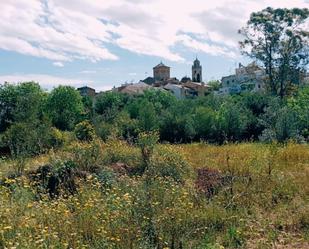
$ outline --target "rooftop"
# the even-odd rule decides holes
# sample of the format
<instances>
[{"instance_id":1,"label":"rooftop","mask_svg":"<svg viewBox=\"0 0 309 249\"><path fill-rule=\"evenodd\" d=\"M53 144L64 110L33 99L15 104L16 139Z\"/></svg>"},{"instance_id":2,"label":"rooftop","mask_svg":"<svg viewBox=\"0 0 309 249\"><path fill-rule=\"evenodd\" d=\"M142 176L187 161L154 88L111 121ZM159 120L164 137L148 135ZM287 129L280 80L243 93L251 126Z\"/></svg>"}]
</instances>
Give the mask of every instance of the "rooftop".
<instances>
[{"instance_id":1,"label":"rooftop","mask_svg":"<svg viewBox=\"0 0 309 249\"><path fill-rule=\"evenodd\" d=\"M158 68L162 67L171 68L162 63L162 60L159 64L154 67L154 68Z\"/></svg>"}]
</instances>

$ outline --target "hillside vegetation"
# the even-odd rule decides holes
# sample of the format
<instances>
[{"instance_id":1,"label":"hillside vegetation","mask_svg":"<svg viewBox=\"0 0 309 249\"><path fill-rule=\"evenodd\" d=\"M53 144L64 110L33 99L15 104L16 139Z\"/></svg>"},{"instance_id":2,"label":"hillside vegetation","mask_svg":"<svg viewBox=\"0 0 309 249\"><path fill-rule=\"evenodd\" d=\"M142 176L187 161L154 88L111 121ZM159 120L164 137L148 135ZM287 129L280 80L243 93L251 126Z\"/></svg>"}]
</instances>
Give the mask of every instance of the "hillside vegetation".
<instances>
[{"instance_id":1,"label":"hillside vegetation","mask_svg":"<svg viewBox=\"0 0 309 249\"><path fill-rule=\"evenodd\" d=\"M309 237L309 173L308 169L309 155L309 146L290 143L283 145L273 143L268 145L255 143L229 144L218 146L201 143L182 145L170 145L156 144L156 134L144 134L139 137L139 142L134 146L118 140L83 142L73 142L62 149L32 158L27 158L23 161L7 159L1 162L0 211L0 248L307 248ZM24 164L25 169L22 174L17 174L20 164Z\"/></svg>"}]
</instances>

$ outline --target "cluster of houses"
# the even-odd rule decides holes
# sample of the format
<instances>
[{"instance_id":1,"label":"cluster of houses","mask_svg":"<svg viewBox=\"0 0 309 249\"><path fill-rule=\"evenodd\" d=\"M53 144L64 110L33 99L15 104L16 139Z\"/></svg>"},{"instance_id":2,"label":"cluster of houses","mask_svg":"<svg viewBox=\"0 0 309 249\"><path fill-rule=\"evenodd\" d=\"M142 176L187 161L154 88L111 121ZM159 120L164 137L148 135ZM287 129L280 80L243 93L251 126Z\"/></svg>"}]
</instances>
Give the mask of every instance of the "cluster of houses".
<instances>
[{"instance_id":1,"label":"cluster of houses","mask_svg":"<svg viewBox=\"0 0 309 249\"><path fill-rule=\"evenodd\" d=\"M153 68L153 77L149 77L137 83L127 83L123 84L119 87L114 87L111 91L134 95L141 94L146 90L151 89L156 89L170 92L178 99L198 97L207 95L213 90L211 86L202 80L202 66L199 60L196 58L193 63L192 68L192 78L185 76L180 80L170 75L170 68L161 62ZM266 75L265 71L254 62L253 62L245 66L240 63L234 74L228 76L222 77L220 84L220 88L213 92L216 94L235 94L243 92L257 92L265 90L265 83ZM94 96L97 94L95 89L85 86L78 89L82 96ZM307 74L304 79L304 80L309 82L309 75Z\"/></svg>"},{"instance_id":2,"label":"cluster of houses","mask_svg":"<svg viewBox=\"0 0 309 249\"><path fill-rule=\"evenodd\" d=\"M137 94L142 92L147 89L157 89L170 92L178 98L186 98L200 96L206 96L209 92L209 86L202 81L202 67L199 60L197 59L193 62L192 71L192 79L188 77L184 77L180 80L174 77L170 77L170 67L166 66L162 62L157 65L153 68L153 77L148 77L138 83L134 84L124 84L119 87L115 87L111 90L114 91L130 94Z\"/></svg>"}]
</instances>

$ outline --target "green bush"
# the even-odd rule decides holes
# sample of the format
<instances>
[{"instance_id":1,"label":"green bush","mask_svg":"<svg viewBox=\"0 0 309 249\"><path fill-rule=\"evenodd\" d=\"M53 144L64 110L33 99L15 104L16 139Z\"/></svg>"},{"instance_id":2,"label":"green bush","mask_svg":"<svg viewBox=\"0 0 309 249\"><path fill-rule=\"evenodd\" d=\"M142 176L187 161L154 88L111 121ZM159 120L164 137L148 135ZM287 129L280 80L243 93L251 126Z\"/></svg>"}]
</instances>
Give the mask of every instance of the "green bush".
<instances>
[{"instance_id":1,"label":"green bush","mask_svg":"<svg viewBox=\"0 0 309 249\"><path fill-rule=\"evenodd\" d=\"M53 125L59 129L64 130L73 130L74 126L79 121L84 110L83 101L82 103L82 98L79 93L76 89L70 86L60 86L55 88L54 88L48 96L46 102L45 110L51 120Z\"/></svg>"},{"instance_id":2,"label":"green bush","mask_svg":"<svg viewBox=\"0 0 309 249\"><path fill-rule=\"evenodd\" d=\"M95 132L94 128L90 122L86 120L79 123L75 126L74 132L77 138L82 141L89 141L93 140L95 136Z\"/></svg>"},{"instance_id":3,"label":"green bush","mask_svg":"<svg viewBox=\"0 0 309 249\"><path fill-rule=\"evenodd\" d=\"M69 151L72 155L72 161L77 165L79 170L86 171L91 173L96 172L102 167L103 163L103 155L102 146L100 142L101 141L94 140L93 142L85 144L86 143L80 144L82 143L74 143L69 149Z\"/></svg>"},{"instance_id":4,"label":"green bush","mask_svg":"<svg viewBox=\"0 0 309 249\"><path fill-rule=\"evenodd\" d=\"M272 105L271 107L267 108L265 113L260 121L264 126L265 128L260 136L260 140L268 142L276 140L280 142L284 142L290 139L294 139L294 140L298 141L302 140L300 133L300 127L299 116L297 116L296 112L292 109L286 106L282 107L277 105Z\"/></svg>"},{"instance_id":5,"label":"green bush","mask_svg":"<svg viewBox=\"0 0 309 249\"><path fill-rule=\"evenodd\" d=\"M185 177L189 177L190 169L189 165L182 155L177 151L175 151L172 147L168 146L157 147L150 159L150 161L147 173L155 177L167 177L172 179L177 182L183 182Z\"/></svg>"},{"instance_id":6,"label":"green bush","mask_svg":"<svg viewBox=\"0 0 309 249\"><path fill-rule=\"evenodd\" d=\"M103 160L105 165L108 165L120 162L132 167L138 167L140 166L142 161L140 153L137 148L128 145L125 141L115 140L108 140L104 146L105 150L104 151L104 156Z\"/></svg>"},{"instance_id":7,"label":"green bush","mask_svg":"<svg viewBox=\"0 0 309 249\"><path fill-rule=\"evenodd\" d=\"M54 148L59 148L63 146L67 141L68 140L67 135L63 132L54 127L53 126L50 130L50 145Z\"/></svg>"},{"instance_id":8,"label":"green bush","mask_svg":"<svg viewBox=\"0 0 309 249\"><path fill-rule=\"evenodd\" d=\"M3 139L3 143L8 146L12 155L17 157L22 156L29 156L42 153L46 151L52 147L49 140L50 136L50 126L46 124L21 123L20 123L14 123L5 133Z\"/></svg>"},{"instance_id":9,"label":"green bush","mask_svg":"<svg viewBox=\"0 0 309 249\"><path fill-rule=\"evenodd\" d=\"M110 124L104 121L95 121L94 126L96 134L99 137L104 141L107 141L110 136L114 133L114 130L115 128L113 124Z\"/></svg>"}]
</instances>

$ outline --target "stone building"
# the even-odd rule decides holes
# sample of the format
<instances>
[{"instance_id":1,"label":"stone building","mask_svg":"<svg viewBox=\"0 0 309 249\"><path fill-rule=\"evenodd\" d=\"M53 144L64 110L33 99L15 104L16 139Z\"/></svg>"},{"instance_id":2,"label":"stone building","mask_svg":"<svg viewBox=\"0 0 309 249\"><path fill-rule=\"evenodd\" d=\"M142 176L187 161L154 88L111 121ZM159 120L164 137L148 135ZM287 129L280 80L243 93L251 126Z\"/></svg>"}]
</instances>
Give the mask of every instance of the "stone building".
<instances>
[{"instance_id":1,"label":"stone building","mask_svg":"<svg viewBox=\"0 0 309 249\"><path fill-rule=\"evenodd\" d=\"M84 86L76 89L80 92L80 95L84 97L87 96L93 97L97 94L96 93L95 89L92 88L87 86Z\"/></svg>"},{"instance_id":2,"label":"stone building","mask_svg":"<svg viewBox=\"0 0 309 249\"><path fill-rule=\"evenodd\" d=\"M253 91L257 92L258 91L262 91L264 88L264 80L266 76L266 75L263 69L258 66L254 61L246 66L244 66L240 63L238 68L236 68L235 72L236 73L228 76L222 77L221 81L222 87L219 91L221 93L226 94L230 94L243 92L247 91L248 92Z\"/></svg>"},{"instance_id":3,"label":"stone building","mask_svg":"<svg viewBox=\"0 0 309 249\"><path fill-rule=\"evenodd\" d=\"M146 90L153 89L153 87L141 81L137 83L129 83L123 84L119 87L117 88L113 88L113 91L122 93L130 95L138 95L143 94Z\"/></svg>"},{"instance_id":4,"label":"stone building","mask_svg":"<svg viewBox=\"0 0 309 249\"><path fill-rule=\"evenodd\" d=\"M196 58L194 61L193 65L192 66L192 81L195 82L202 82L202 67L199 60Z\"/></svg>"},{"instance_id":5,"label":"stone building","mask_svg":"<svg viewBox=\"0 0 309 249\"><path fill-rule=\"evenodd\" d=\"M154 67L153 70L154 80L157 81L164 81L169 79L170 77L170 67L169 67L165 65L161 62L161 63Z\"/></svg>"}]
</instances>

